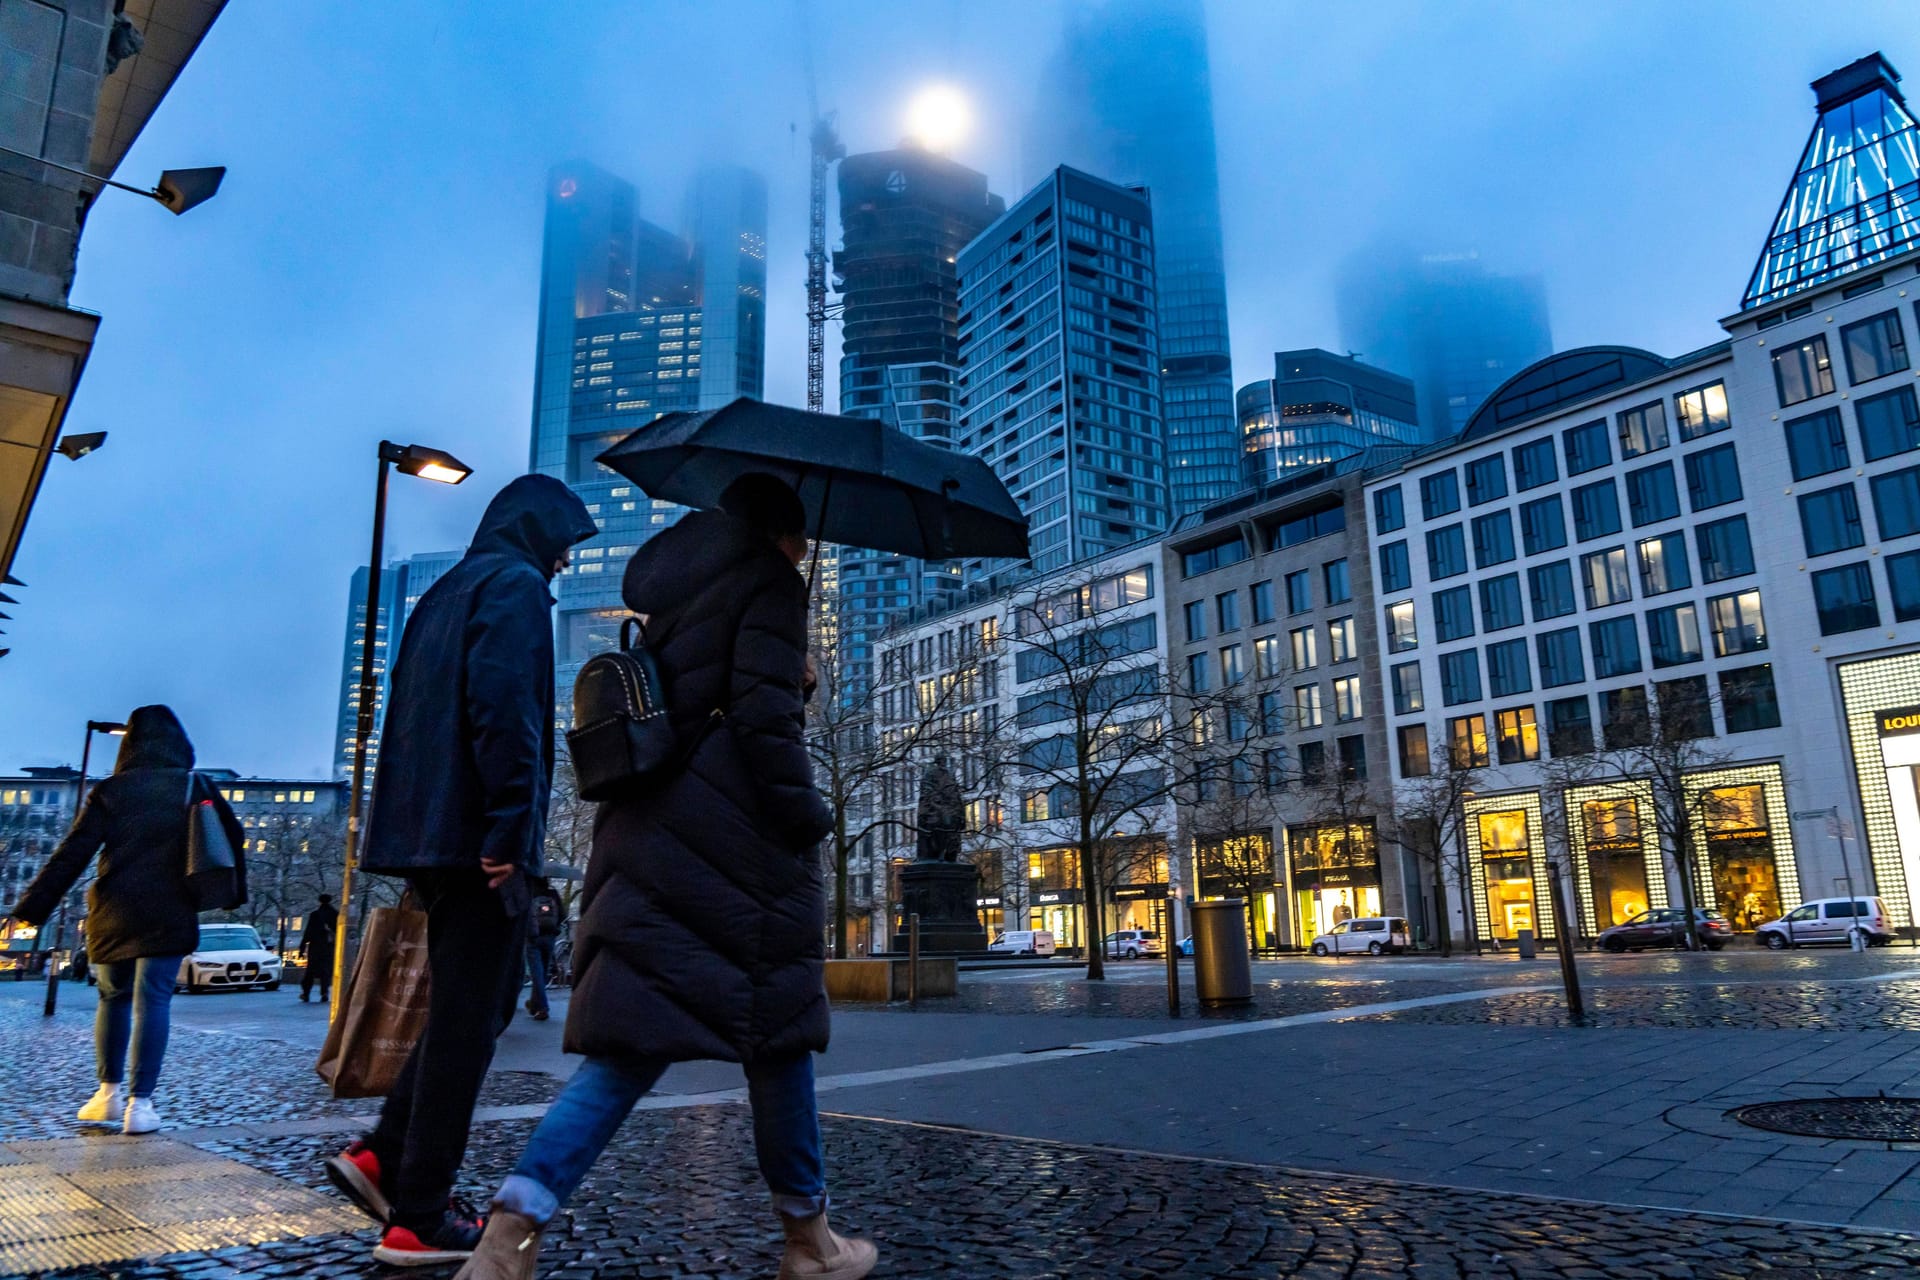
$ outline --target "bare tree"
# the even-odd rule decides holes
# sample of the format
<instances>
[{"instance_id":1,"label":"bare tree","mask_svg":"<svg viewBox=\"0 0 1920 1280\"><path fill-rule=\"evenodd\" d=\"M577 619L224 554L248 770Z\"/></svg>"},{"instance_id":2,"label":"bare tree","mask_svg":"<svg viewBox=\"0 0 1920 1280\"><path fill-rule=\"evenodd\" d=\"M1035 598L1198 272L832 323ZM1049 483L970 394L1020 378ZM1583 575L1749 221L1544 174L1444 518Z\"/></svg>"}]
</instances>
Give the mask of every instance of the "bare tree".
<instances>
[{"instance_id":1,"label":"bare tree","mask_svg":"<svg viewBox=\"0 0 1920 1280\"><path fill-rule=\"evenodd\" d=\"M1431 758L1427 774L1403 779L1396 791L1391 839L1430 874L1435 906L1437 943L1441 956L1453 954L1448 887L1449 877L1456 888L1468 945L1479 949L1470 891L1471 879L1465 824L1465 804L1482 784L1484 768L1469 757L1444 750Z\"/></svg>"},{"instance_id":2,"label":"bare tree","mask_svg":"<svg viewBox=\"0 0 1920 1280\"><path fill-rule=\"evenodd\" d=\"M1274 888L1276 867L1273 833L1281 805L1271 784L1280 780L1257 777L1251 751L1215 763L1215 768L1196 770L1181 808L1181 820L1192 842L1196 898L1202 882L1211 881L1245 902L1250 941L1260 937L1256 916L1259 895Z\"/></svg>"}]
</instances>

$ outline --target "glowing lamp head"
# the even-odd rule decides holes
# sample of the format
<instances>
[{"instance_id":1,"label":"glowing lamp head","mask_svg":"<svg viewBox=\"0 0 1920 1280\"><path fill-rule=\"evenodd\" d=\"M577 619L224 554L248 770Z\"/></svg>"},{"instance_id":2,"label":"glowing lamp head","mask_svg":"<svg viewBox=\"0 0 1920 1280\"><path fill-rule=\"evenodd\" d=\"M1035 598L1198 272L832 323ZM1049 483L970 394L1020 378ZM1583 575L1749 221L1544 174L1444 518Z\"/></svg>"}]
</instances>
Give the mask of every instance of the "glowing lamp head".
<instances>
[{"instance_id":1,"label":"glowing lamp head","mask_svg":"<svg viewBox=\"0 0 1920 1280\"><path fill-rule=\"evenodd\" d=\"M932 85L921 90L910 102L907 114L907 133L912 140L930 151L941 152L949 151L967 136L972 127L972 111L967 99L953 87L946 85Z\"/></svg>"}]
</instances>

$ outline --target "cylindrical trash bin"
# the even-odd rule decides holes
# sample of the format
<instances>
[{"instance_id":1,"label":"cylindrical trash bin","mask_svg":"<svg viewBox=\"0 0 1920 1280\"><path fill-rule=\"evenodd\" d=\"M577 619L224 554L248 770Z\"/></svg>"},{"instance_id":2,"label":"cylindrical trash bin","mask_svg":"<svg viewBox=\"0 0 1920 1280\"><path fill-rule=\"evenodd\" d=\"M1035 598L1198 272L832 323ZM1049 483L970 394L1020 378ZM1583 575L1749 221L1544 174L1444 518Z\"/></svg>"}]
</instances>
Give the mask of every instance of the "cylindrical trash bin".
<instances>
[{"instance_id":1,"label":"cylindrical trash bin","mask_svg":"<svg viewBox=\"0 0 1920 1280\"><path fill-rule=\"evenodd\" d=\"M1249 1004L1252 1000L1250 954L1246 928L1246 905L1243 899L1194 901L1191 905L1196 990L1202 1007Z\"/></svg>"},{"instance_id":2,"label":"cylindrical trash bin","mask_svg":"<svg viewBox=\"0 0 1920 1280\"><path fill-rule=\"evenodd\" d=\"M1516 939L1520 957L1526 960L1536 959L1536 942L1533 930L1529 928L1521 928L1516 931Z\"/></svg>"}]
</instances>

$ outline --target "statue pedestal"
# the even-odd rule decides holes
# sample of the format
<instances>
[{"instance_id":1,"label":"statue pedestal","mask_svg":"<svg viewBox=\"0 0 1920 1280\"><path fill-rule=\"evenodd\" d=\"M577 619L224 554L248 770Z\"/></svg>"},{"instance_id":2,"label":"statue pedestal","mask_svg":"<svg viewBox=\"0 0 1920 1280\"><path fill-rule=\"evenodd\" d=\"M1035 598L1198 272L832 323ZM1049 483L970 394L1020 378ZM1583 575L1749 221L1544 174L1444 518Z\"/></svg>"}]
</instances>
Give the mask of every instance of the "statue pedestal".
<instances>
[{"instance_id":1,"label":"statue pedestal","mask_svg":"<svg viewBox=\"0 0 1920 1280\"><path fill-rule=\"evenodd\" d=\"M985 929L979 924L976 904L978 873L970 864L933 861L914 861L901 869L903 916L917 913L920 918L920 947L922 954L984 952L988 941ZM910 946L905 930L892 937L890 951L905 954Z\"/></svg>"}]
</instances>

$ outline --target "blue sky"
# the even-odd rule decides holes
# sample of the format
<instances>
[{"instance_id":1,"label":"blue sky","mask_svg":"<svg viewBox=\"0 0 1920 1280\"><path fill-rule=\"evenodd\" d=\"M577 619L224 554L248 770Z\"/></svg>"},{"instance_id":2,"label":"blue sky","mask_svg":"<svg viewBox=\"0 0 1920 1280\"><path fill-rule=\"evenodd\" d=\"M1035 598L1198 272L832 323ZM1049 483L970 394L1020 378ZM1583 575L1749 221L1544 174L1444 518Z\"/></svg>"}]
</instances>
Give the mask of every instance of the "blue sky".
<instances>
[{"instance_id":1,"label":"blue sky","mask_svg":"<svg viewBox=\"0 0 1920 1280\"><path fill-rule=\"evenodd\" d=\"M933 80L955 84L975 102L977 132L955 152L1011 198L1039 176L1042 158L1021 157L1017 134L1064 10L1058 0L650 0L646 3L272 4L231 4L121 169L123 180L147 182L162 168L222 163L231 171L217 199L177 220L149 202L109 193L90 217L72 301L105 317L68 429L111 431L108 447L76 464L54 459L15 571L25 581L0 668L0 767L76 760L81 723L161 700L180 711L205 763L255 772L322 777L329 766L349 573L365 559L374 443L383 436L443 446L477 469L460 489L396 481L387 544L394 555L461 545L490 492L526 466L543 173L551 162L583 155L638 183L646 216L672 224L685 174L704 158L749 163L771 183L768 397L794 403L803 396L805 155L788 130L807 116L806 57L853 150L894 145L912 91ZM1546 277L1557 346L1616 341L1674 354L1715 340L1739 297L1813 117L1807 81L1878 47L1897 66L1920 61L1911 2L1474 3L1303 4L1285 0L1209 0L1236 384L1267 375L1275 348L1339 344L1330 279L1342 254L1387 234Z\"/></svg>"}]
</instances>

